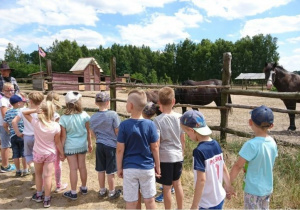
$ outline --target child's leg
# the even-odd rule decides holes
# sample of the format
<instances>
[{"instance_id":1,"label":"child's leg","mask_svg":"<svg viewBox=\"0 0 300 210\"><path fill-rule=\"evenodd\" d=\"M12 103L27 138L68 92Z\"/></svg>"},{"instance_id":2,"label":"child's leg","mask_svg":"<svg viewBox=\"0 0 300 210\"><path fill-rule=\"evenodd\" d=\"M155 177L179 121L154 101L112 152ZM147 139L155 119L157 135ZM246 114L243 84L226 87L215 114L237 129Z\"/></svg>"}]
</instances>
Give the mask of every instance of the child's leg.
<instances>
[{"instance_id":1,"label":"child's leg","mask_svg":"<svg viewBox=\"0 0 300 210\"><path fill-rule=\"evenodd\" d=\"M98 180L100 188L101 189L105 188L105 172L98 172Z\"/></svg>"},{"instance_id":2,"label":"child's leg","mask_svg":"<svg viewBox=\"0 0 300 210\"><path fill-rule=\"evenodd\" d=\"M171 188L173 186L169 185L163 185L163 191L164 199L164 203L165 209L171 209L172 203Z\"/></svg>"},{"instance_id":3,"label":"child's leg","mask_svg":"<svg viewBox=\"0 0 300 210\"><path fill-rule=\"evenodd\" d=\"M14 158L13 160L16 167L16 170L17 172L20 171L20 159L18 158Z\"/></svg>"},{"instance_id":4,"label":"child's leg","mask_svg":"<svg viewBox=\"0 0 300 210\"><path fill-rule=\"evenodd\" d=\"M56 187L59 188L61 187L61 171L62 173L61 167L61 163L58 150L56 152L56 159L54 164L55 166L55 175Z\"/></svg>"},{"instance_id":5,"label":"child's leg","mask_svg":"<svg viewBox=\"0 0 300 210\"><path fill-rule=\"evenodd\" d=\"M78 154L74 154L76 155L67 156L67 158L70 170L70 175L71 189L72 191L76 191L78 177L77 173L78 167Z\"/></svg>"},{"instance_id":6,"label":"child's leg","mask_svg":"<svg viewBox=\"0 0 300 210\"><path fill-rule=\"evenodd\" d=\"M87 179L87 173L86 164L85 157L86 159L86 154L78 154L78 167L80 175L80 177L82 184L81 186L84 187L86 187Z\"/></svg>"},{"instance_id":7,"label":"child's leg","mask_svg":"<svg viewBox=\"0 0 300 210\"><path fill-rule=\"evenodd\" d=\"M43 171L43 167L44 163L42 163L34 162L35 172L35 180L36 188L38 192L42 192L43 179L42 177Z\"/></svg>"},{"instance_id":8,"label":"child's leg","mask_svg":"<svg viewBox=\"0 0 300 210\"><path fill-rule=\"evenodd\" d=\"M141 209L137 207L139 207L138 202L139 201L134 201L136 202L126 202L126 209ZM154 207L153 209L155 209Z\"/></svg>"},{"instance_id":9,"label":"child's leg","mask_svg":"<svg viewBox=\"0 0 300 210\"><path fill-rule=\"evenodd\" d=\"M156 206L154 198L145 199L144 197L144 202L147 210L148 209L156 209Z\"/></svg>"},{"instance_id":10,"label":"child's leg","mask_svg":"<svg viewBox=\"0 0 300 210\"><path fill-rule=\"evenodd\" d=\"M173 187L174 185L176 199L177 205L177 209L183 209L183 201L184 197L183 190L181 183L181 182L180 178L179 180L173 181Z\"/></svg>"},{"instance_id":11,"label":"child's leg","mask_svg":"<svg viewBox=\"0 0 300 210\"><path fill-rule=\"evenodd\" d=\"M5 130L3 126L0 126L0 130L1 146L1 150L2 166L3 168L7 168L9 165L8 158L9 160L9 149L11 146L11 141L10 137Z\"/></svg>"},{"instance_id":12,"label":"child's leg","mask_svg":"<svg viewBox=\"0 0 300 210\"><path fill-rule=\"evenodd\" d=\"M21 160L23 161L22 162L23 170L28 170L27 163L26 164L26 160L23 156Z\"/></svg>"},{"instance_id":13,"label":"child's leg","mask_svg":"<svg viewBox=\"0 0 300 210\"><path fill-rule=\"evenodd\" d=\"M115 174L109 174L108 173L107 178L109 189L109 191L111 191L115 190Z\"/></svg>"},{"instance_id":14,"label":"child's leg","mask_svg":"<svg viewBox=\"0 0 300 210\"><path fill-rule=\"evenodd\" d=\"M44 184L45 196L50 196L51 190L52 178L52 174L53 170L54 162L45 162L43 168L43 178Z\"/></svg>"},{"instance_id":15,"label":"child's leg","mask_svg":"<svg viewBox=\"0 0 300 210\"><path fill-rule=\"evenodd\" d=\"M2 167L8 167L9 148L1 148L1 153L2 163Z\"/></svg>"}]
</instances>

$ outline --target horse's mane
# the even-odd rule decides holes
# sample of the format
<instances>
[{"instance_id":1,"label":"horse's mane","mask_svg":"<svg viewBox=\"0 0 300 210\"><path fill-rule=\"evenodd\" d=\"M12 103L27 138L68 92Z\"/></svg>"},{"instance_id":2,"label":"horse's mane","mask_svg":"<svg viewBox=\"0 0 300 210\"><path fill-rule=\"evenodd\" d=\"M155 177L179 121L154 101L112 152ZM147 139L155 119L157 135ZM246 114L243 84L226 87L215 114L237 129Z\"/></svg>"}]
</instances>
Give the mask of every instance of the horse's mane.
<instances>
[{"instance_id":1,"label":"horse's mane","mask_svg":"<svg viewBox=\"0 0 300 210\"><path fill-rule=\"evenodd\" d=\"M284 66L276 65L277 66L273 69L277 69L276 68L286 72L289 72L287 70L282 67Z\"/></svg>"}]
</instances>

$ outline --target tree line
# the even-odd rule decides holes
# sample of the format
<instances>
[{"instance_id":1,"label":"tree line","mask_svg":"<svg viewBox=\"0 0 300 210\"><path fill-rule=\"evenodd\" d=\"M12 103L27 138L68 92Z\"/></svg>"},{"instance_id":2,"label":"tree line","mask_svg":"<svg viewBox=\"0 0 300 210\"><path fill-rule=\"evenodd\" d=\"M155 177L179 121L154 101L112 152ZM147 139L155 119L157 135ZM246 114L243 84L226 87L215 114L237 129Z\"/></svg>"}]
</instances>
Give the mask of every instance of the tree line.
<instances>
[{"instance_id":1,"label":"tree line","mask_svg":"<svg viewBox=\"0 0 300 210\"><path fill-rule=\"evenodd\" d=\"M260 34L252 37L247 36L234 42L219 39L214 42L207 39L202 39L201 42L197 43L187 39L176 44L167 44L163 50L152 51L150 47L144 45L140 47L132 45L124 45L114 44L110 47L105 48L101 45L95 49L88 49L85 45L79 46L76 41L71 41L67 40L61 41L55 40L51 46L44 50L47 54L45 58L42 58L42 69L45 69L46 59L52 60L52 70L55 72L68 72L79 58L88 57L94 57L103 70L105 74L110 74L109 62L112 56L116 56L116 67L117 75L122 76L125 74L130 74L132 78L140 79L145 83L179 83L188 79L196 80L221 79L223 62L223 52L232 52L232 79L236 78L240 73L261 73L264 66L265 62L278 62L279 56L277 42L277 38L270 35L264 35ZM13 77L28 77L28 74L40 71L39 56L37 50L29 54L23 52L18 45L17 47L9 42L5 52L4 59L9 63L11 67L17 69L13 73Z\"/></svg>"}]
</instances>

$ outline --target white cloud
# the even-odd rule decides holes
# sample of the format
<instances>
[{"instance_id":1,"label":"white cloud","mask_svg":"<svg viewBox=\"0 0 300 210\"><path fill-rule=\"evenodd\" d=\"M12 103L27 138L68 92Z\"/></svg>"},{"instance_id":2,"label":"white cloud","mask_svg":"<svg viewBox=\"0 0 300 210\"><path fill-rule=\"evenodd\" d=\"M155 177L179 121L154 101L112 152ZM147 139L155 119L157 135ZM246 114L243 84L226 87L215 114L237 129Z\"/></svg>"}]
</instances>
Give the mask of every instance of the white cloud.
<instances>
[{"instance_id":1,"label":"white cloud","mask_svg":"<svg viewBox=\"0 0 300 210\"><path fill-rule=\"evenodd\" d=\"M191 0L196 6L202 9L203 9L207 12L207 16L212 17L220 17L228 19L244 18L243 17L256 15L264 12L274 7L277 7L288 4L288 3L293 0L275 0L277 1L271 0L245 0L241 1L233 0L197 0Z\"/></svg>"},{"instance_id":2,"label":"white cloud","mask_svg":"<svg viewBox=\"0 0 300 210\"><path fill-rule=\"evenodd\" d=\"M296 37L287 39L287 41L290 43L294 43L292 44L300 42L300 36L298 37Z\"/></svg>"},{"instance_id":3,"label":"white cloud","mask_svg":"<svg viewBox=\"0 0 300 210\"><path fill-rule=\"evenodd\" d=\"M49 1L31 0L19 0L16 7L7 9L0 9L0 21L10 25L22 25L26 24L37 23L43 25L51 25L55 26L70 25L79 25L96 26L95 22L99 20L97 16L96 10L91 6L85 4L84 1L67 1L53 0Z\"/></svg>"},{"instance_id":4,"label":"white cloud","mask_svg":"<svg viewBox=\"0 0 300 210\"><path fill-rule=\"evenodd\" d=\"M184 30L187 28L191 28L198 27L198 24L203 21L203 17L199 13L199 12L193 9L184 8L179 10L174 16L167 16L162 14L158 14L152 15L150 20L143 23L139 25L137 24L131 24L124 26L118 25L117 28L119 29L123 42L128 43L139 46L143 45L150 46L154 49L157 49L165 46L166 43L172 43L178 39L182 39L189 38L190 35Z\"/></svg>"},{"instance_id":5,"label":"white cloud","mask_svg":"<svg viewBox=\"0 0 300 210\"><path fill-rule=\"evenodd\" d=\"M290 71L294 71L298 70L299 72L300 68L300 54L295 54L297 55L289 56L288 56L280 58L279 62L286 70Z\"/></svg>"},{"instance_id":6,"label":"white cloud","mask_svg":"<svg viewBox=\"0 0 300 210\"><path fill-rule=\"evenodd\" d=\"M298 54L300 54L300 48L296 48L298 49L294 49L293 52L293 53ZM300 70L300 65L299 68Z\"/></svg>"},{"instance_id":7,"label":"white cloud","mask_svg":"<svg viewBox=\"0 0 300 210\"><path fill-rule=\"evenodd\" d=\"M252 36L258 34L278 34L282 33L300 31L300 26L299 28L300 22L300 15L295 15L297 16L281 16L272 18L256 19L251 20L246 22L243 29L240 32L242 37L243 37L247 35Z\"/></svg>"},{"instance_id":8,"label":"white cloud","mask_svg":"<svg viewBox=\"0 0 300 210\"><path fill-rule=\"evenodd\" d=\"M176 1L177 0L123 0L119 1L105 0L96 0L98 1L92 0L88 0L87 2L97 8L97 12L105 14L114 14L119 13L124 15L128 15L137 14L143 12L144 12L147 7L156 8L160 7L161 9L166 4Z\"/></svg>"}]
</instances>

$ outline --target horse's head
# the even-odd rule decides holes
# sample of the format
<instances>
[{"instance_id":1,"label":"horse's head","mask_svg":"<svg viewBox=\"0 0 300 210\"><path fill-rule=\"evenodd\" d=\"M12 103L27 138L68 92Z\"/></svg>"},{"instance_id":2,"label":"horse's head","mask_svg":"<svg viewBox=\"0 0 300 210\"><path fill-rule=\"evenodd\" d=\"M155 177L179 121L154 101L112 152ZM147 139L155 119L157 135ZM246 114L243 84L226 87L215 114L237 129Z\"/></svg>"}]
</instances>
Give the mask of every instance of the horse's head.
<instances>
[{"instance_id":1,"label":"horse's head","mask_svg":"<svg viewBox=\"0 0 300 210\"><path fill-rule=\"evenodd\" d=\"M275 69L277 65L277 63L265 63L265 67L264 67L263 71L265 74L265 79L267 82L267 84L266 85L268 90L271 89L275 81L275 77L276 73Z\"/></svg>"}]
</instances>

